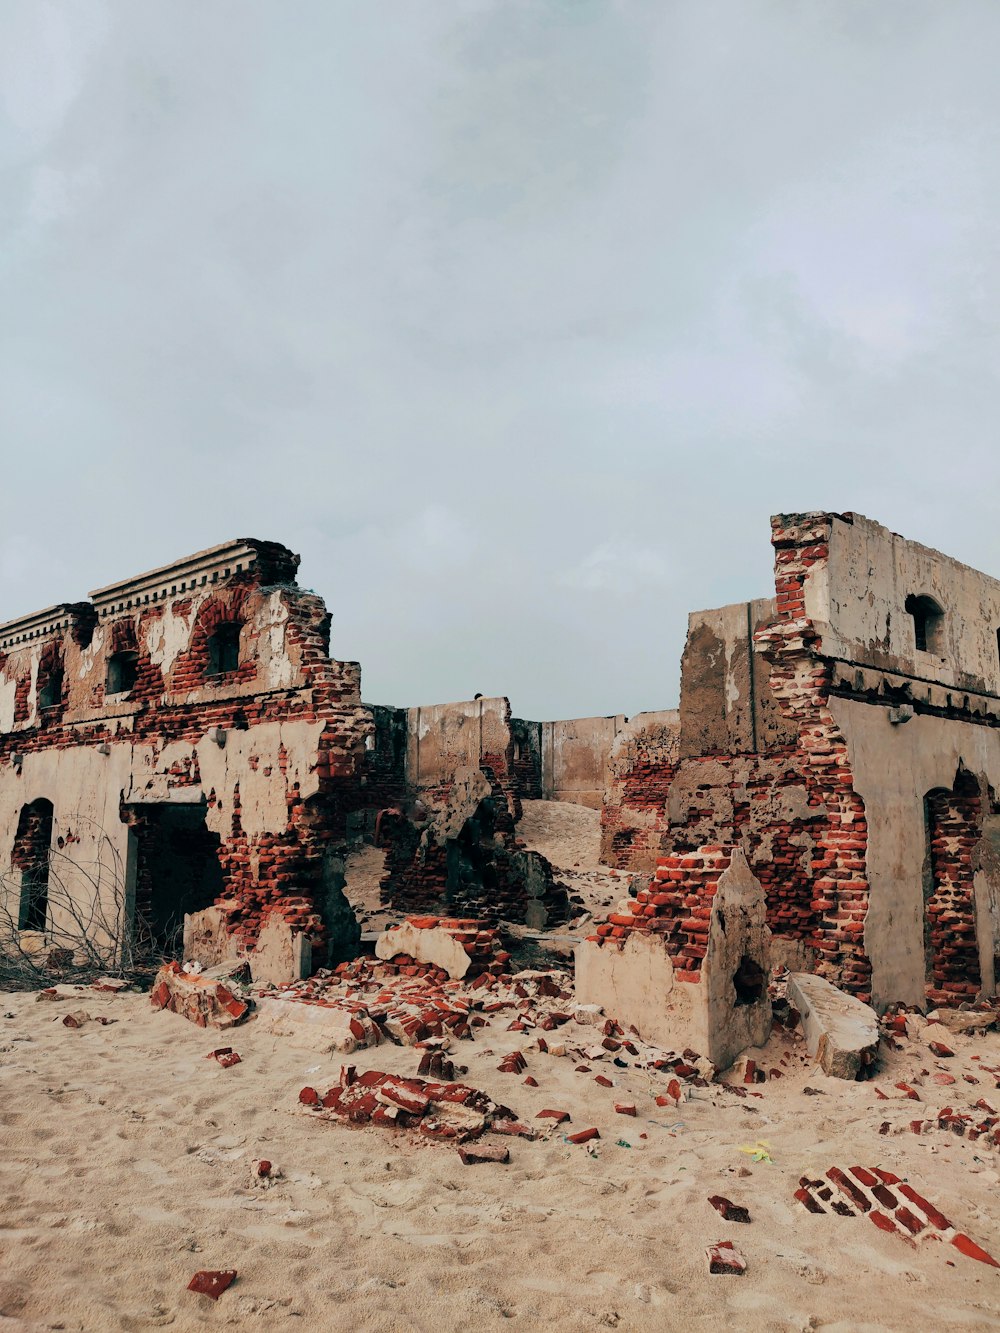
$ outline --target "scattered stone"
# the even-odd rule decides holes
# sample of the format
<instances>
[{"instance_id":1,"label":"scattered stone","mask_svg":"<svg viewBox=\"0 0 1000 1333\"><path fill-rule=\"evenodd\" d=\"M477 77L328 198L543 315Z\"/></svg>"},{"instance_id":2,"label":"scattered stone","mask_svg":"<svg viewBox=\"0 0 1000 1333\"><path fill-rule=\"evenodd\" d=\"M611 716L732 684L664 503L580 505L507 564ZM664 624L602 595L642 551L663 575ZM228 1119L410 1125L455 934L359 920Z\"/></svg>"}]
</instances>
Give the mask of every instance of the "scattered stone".
<instances>
[{"instance_id":1,"label":"scattered stone","mask_svg":"<svg viewBox=\"0 0 1000 1333\"><path fill-rule=\"evenodd\" d=\"M462 1161L466 1165L482 1163L508 1163L510 1159L509 1149L505 1146L478 1143L461 1145L456 1149Z\"/></svg>"}]
</instances>

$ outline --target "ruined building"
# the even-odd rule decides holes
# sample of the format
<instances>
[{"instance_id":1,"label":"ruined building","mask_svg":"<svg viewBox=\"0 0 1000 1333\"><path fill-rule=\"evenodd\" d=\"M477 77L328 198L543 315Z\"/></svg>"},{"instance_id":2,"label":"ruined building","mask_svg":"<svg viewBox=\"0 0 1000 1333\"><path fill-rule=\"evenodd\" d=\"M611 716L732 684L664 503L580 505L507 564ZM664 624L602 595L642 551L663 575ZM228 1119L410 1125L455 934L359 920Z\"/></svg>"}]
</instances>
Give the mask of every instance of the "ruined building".
<instances>
[{"instance_id":1,"label":"ruined building","mask_svg":"<svg viewBox=\"0 0 1000 1333\"><path fill-rule=\"evenodd\" d=\"M311 946L312 964L337 960L357 949L359 929L343 895L345 852L362 841L384 849L383 904L398 913L447 911L450 916L559 925L570 916L565 891L517 835L522 800L553 798L601 808L602 860L644 877L638 892L598 924L578 955L578 979L624 1018L670 996L685 1023L707 1033L703 1049L723 1052L738 1035L747 1044L769 1020L765 989L767 967L785 961L793 969L814 970L878 1008L995 994L1000 937L1000 583L854 514L807 513L774 518L775 596L692 615L681 670L680 711L533 723L513 717L505 698L419 708L368 707L360 701L360 668L329 657L329 618L319 598L294 583L298 559L282 546L245 539L0 627L0 937L24 949L44 947L81 933L119 950L138 934L169 950L185 913L189 917L187 951L207 961L249 953L252 961L279 926ZM308 968L310 948L303 947L291 970Z\"/></svg>"},{"instance_id":2,"label":"ruined building","mask_svg":"<svg viewBox=\"0 0 1000 1333\"><path fill-rule=\"evenodd\" d=\"M293 971L354 955L361 932L343 893L345 851L363 837L387 848L386 902L541 923L565 919L565 895L554 888L548 862L521 847L513 832L521 807L507 700L412 710L363 706L358 665L329 657L330 618L321 599L294 583L299 558L281 545L249 539L230 542L91 594L90 601L57 606L0 626L0 947L30 951L85 942L97 959L135 947L152 953L179 951L185 915L189 923L183 952L207 964L249 953L256 961L261 938L297 936L306 951L281 965Z\"/></svg>"},{"instance_id":3,"label":"ruined building","mask_svg":"<svg viewBox=\"0 0 1000 1333\"><path fill-rule=\"evenodd\" d=\"M613 761L602 819L603 858L613 865L656 872L651 891L600 927L599 938L618 947L635 932L659 938L677 981L698 982L711 947L711 907L721 873L740 852L763 890L772 960L819 973L881 1009L894 1000L914 1005L995 994L1000 928L1000 583L856 514L806 513L774 517L775 597L692 614L683 659L679 716L639 733Z\"/></svg>"},{"instance_id":4,"label":"ruined building","mask_svg":"<svg viewBox=\"0 0 1000 1333\"><path fill-rule=\"evenodd\" d=\"M154 949L171 950L185 914L222 902L227 930L243 948L252 948L269 917L276 913L310 934L321 956L353 951L358 936L330 847L341 841L356 794L371 719L361 704L359 665L332 661L328 653L329 618L320 598L294 585L298 557L277 544L241 539L91 594L90 601L57 606L0 627L0 930L72 941L84 934L98 946L118 946L139 929Z\"/></svg>"}]
</instances>

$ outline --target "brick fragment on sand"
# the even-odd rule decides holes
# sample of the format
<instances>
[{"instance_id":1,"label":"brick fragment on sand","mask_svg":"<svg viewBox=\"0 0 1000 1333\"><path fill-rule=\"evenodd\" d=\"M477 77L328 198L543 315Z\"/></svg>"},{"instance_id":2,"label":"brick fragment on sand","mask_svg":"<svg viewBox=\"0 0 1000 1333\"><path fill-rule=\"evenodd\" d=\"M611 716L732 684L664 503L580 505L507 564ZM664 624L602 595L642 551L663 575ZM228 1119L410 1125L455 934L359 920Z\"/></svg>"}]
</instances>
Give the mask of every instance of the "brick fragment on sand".
<instances>
[{"instance_id":1,"label":"brick fragment on sand","mask_svg":"<svg viewBox=\"0 0 1000 1333\"><path fill-rule=\"evenodd\" d=\"M930 1051L939 1058L950 1058L954 1056L954 1051L944 1044L938 1041L934 1040L928 1043Z\"/></svg>"},{"instance_id":2,"label":"brick fragment on sand","mask_svg":"<svg viewBox=\"0 0 1000 1333\"><path fill-rule=\"evenodd\" d=\"M710 1274L744 1275L747 1269L747 1264L743 1255L731 1242L721 1241L706 1248L706 1255Z\"/></svg>"},{"instance_id":3,"label":"brick fragment on sand","mask_svg":"<svg viewBox=\"0 0 1000 1333\"><path fill-rule=\"evenodd\" d=\"M963 1233L959 1233L952 1237L951 1242L962 1254L994 1267L1000 1267L1000 1264L995 1259Z\"/></svg>"},{"instance_id":4,"label":"brick fragment on sand","mask_svg":"<svg viewBox=\"0 0 1000 1333\"><path fill-rule=\"evenodd\" d=\"M803 1186L796 1190L794 1194L795 1199L804 1205L807 1210L815 1214L825 1214L826 1211L821 1204L812 1194L809 1189Z\"/></svg>"},{"instance_id":5,"label":"brick fragment on sand","mask_svg":"<svg viewBox=\"0 0 1000 1333\"><path fill-rule=\"evenodd\" d=\"M241 1057L230 1047L223 1047L210 1052L206 1058L210 1059L214 1058L223 1068L228 1068L241 1063Z\"/></svg>"},{"instance_id":6,"label":"brick fragment on sand","mask_svg":"<svg viewBox=\"0 0 1000 1333\"><path fill-rule=\"evenodd\" d=\"M637 1109L635 1104L627 1103L621 1103L617 1102L614 1104L616 1113L633 1117L637 1117Z\"/></svg>"},{"instance_id":7,"label":"brick fragment on sand","mask_svg":"<svg viewBox=\"0 0 1000 1333\"><path fill-rule=\"evenodd\" d=\"M199 1270L192 1278L188 1285L188 1290L209 1296L212 1300L218 1300L222 1293L226 1291L235 1279L237 1275L237 1270Z\"/></svg>"},{"instance_id":8,"label":"brick fragment on sand","mask_svg":"<svg viewBox=\"0 0 1000 1333\"><path fill-rule=\"evenodd\" d=\"M708 1198L709 1204L727 1221L743 1223L751 1223L751 1218L749 1212L745 1207L737 1205L722 1196L715 1195Z\"/></svg>"},{"instance_id":9,"label":"brick fragment on sand","mask_svg":"<svg viewBox=\"0 0 1000 1333\"><path fill-rule=\"evenodd\" d=\"M492 1133L497 1133L512 1136L522 1137L531 1140L535 1139L536 1135L534 1130L529 1126L517 1120L495 1120L490 1128Z\"/></svg>"},{"instance_id":10,"label":"brick fragment on sand","mask_svg":"<svg viewBox=\"0 0 1000 1333\"><path fill-rule=\"evenodd\" d=\"M509 1149L502 1145L494 1145L478 1142L480 1143L463 1144L456 1149L462 1161L466 1165L485 1163L497 1163L506 1164L510 1161Z\"/></svg>"},{"instance_id":11,"label":"brick fragment on sand","mask_svg":"<svg viewBox=\"0 0 1000 1333\"><path fill-rule=\"evenodd\" d=\"M582 1144L601 1137L597 1127L592 1127L567 1136L567 1141L574 1144Z\"/></svg>"},{"instance_id":12,"label":"brick fragment on sand","mask_svg":"<svg viewBox=\"0 0 1000 1333\"><path fill-rule=\"evenodd\" d=\"M551 1119L557 1124L568 1122L572 1119L568 1112L560 1110L544 1109L535 1116L539 1119Z\"/></svg>"}]
</instances>

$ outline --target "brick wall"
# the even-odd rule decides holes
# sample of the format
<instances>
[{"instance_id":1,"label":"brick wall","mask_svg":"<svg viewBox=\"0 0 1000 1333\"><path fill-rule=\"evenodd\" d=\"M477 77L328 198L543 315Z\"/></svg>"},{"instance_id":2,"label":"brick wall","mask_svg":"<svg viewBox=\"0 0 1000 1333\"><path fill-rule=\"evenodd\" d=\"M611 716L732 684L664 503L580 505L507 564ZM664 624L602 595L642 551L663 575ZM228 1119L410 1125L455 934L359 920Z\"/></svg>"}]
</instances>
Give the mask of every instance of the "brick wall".
<instances>
[{"instance_id":1,"label":"brick wall","mask_svg":"<svg viewBox=\"0 0 1000 1333\"><path fill-rule=\"evenodd\" d=\"M930 792L926 802L929 843L930 896L927 902L928 997L936 1002L953 1004L962 999L976 998L981 982L980 961L976 934L973 854L980 835L982 804L978 785L970 774L960 775L955 790Z\"/></svg>"},{"instance_id":2,"label":"brick wall","mask_svg":"<svg viewBox=\"0 0 1000 1333\"><path fill-rule=\"evenodd\" d=\"M225 766L224 788L203 790L206 819L218 833L218 860L231 928L249 948L269 911L312 929L322 961L325 938L324 859L328 846L345 838L347 814L360 803L359 781L370 720L360 702L360 669L329 657L329 617L321 599L288 582L264 583L265 577L293 578L298 557L272 544L259 542L243 568L207 582L195 572L183 593L130 598L128 584L115 591L127 606L73 607L69 625L19 641L18 624L0 627L11 643L0 658L0 684L15 682L12 724L0 733L0 827L7 825L32 781L50 785L57 824L92 806L103 809L105 795L73 786L73 766L36 762L57 752L130 749L133 792L124 791L120 827L102 831L122 849L126 823L141 835L146 821L142 783L153 784L165 800L177 787L204 787L198 756L218 728L225 745L249 757ZM240 625L239 663L231 672L210 674L209 640L219 624ZM106 697L107 659L121 650L137 653L136 683L128 694ZM288 747L271 742L274 725L306 724L310 749L291 766ZM61 667L65 675L58 706L39 709L37 697L45 678ZM255 806L247 831L247 791L252 789Z\"/></svg>"}]
</instances>

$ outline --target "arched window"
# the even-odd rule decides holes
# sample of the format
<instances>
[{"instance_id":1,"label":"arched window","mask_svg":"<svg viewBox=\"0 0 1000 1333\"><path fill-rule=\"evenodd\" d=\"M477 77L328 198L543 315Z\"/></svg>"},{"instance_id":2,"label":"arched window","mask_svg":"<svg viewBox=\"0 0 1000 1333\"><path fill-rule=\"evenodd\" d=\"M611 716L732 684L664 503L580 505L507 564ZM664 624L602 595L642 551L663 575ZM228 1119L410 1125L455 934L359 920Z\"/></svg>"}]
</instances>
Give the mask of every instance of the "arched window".
<instances>
[{"instance_id":1,"label":"arched window","mask_svg":"<svg viewBox=\"0 0 1000 1333\"><path fill-rule=\"evenodd\" d=\"M106 683L106 694L128 693L134 689L137 677L138 665L138 655L136 651L126 650L113 654L108 661Z\"/></svg>"},{"instance_id":2,"label":"arched window","mask_svg":"<svg viewBox=\"0 0 1000 1333\"><path fill-rule=\"evenodd\" d=\"M219 625L208 640L208 663L206 669L206 677L216 677L237 671L239 667L240 625L234 622L228 622Z\"/></svg>"},{"instance_id":3,"label":"arched window","mask_svg":"<svg viewBox=\"0 0 1000 1333\"><path fill-rule=\"evenodd\" d=\"M942 609L934 599L927 595L911 595L906 598L905 609L912 618L914 627L915 648L919 651L931 653L940 656L944 655L943 631L944 623L944 614Z\"/></svg>"}]
</instances>

